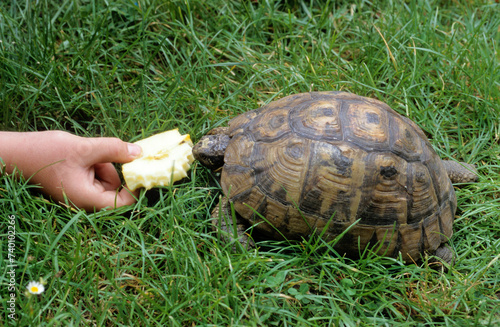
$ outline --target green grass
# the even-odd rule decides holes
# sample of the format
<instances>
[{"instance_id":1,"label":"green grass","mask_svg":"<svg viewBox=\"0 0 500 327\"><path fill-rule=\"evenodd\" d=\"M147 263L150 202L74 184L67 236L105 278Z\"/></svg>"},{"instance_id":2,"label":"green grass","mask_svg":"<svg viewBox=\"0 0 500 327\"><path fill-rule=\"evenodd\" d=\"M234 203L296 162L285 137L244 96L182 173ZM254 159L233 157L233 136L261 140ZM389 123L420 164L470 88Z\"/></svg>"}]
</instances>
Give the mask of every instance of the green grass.
<instances>
[{"instance_id":1,"label":"green grass","mask_svg":"<svg viewBox=\"0 0 500 327\"><path fill-rule=\"evenodd\" d=\"M195 164L188 178L174 186L143 194L133 207L89 214L59 206L38 195L35 187L7 176L0 176L1 253L0 260L0 325L40 326L190 326L194 325L285 326L326 325L341 326L500 326L500 82L499 47L500 5L495 1L343 1L162 1L158 0L100 1L92 0L38 1L13 0L0 2L0 129L17 131L62 129L84 136L116 136L130 142L176 126L196 141L213 127L224 125L233 116L290 94L307 91L343 90L380 99L424 128L440 156L477 164L481 182L457 188L458 210L451 245L457 253L457 264L444 274L426 265L403 265L399 260L369 256L357 261L342 258L314 239L293 243L261 242L260 249L233 253L230 245L220 244L210 230L209 216L220 195L212 173ZM17 321L8 319L7 226L9 214L16 216ZM43 277L48 283L42 296L27 298L23 292L28 282Z\"/></svg>"}]
</instances>

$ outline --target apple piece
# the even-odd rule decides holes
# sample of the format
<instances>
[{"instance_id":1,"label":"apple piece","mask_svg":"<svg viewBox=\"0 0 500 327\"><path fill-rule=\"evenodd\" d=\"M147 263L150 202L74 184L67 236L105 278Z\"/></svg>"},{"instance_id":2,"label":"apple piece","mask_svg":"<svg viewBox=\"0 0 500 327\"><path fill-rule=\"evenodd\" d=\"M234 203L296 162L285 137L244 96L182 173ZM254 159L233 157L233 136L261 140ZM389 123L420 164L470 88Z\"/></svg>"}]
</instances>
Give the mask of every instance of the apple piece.
<instances>
[{"instance_id":1,"label":"apple piece","mask_svg":"<svg viewBox=\"0 0 500 327\"><path fill-rule=\"evenodd\" d=\"M127 187L132 191L144 186L147 190L157 186L167 186L187 176L187 172L194 159L192 152L193 143L190 138L189 134L181 135L177 129L160 133L134 143L141 146L142 150L141 156L129 163L123 164L122 171Z\"/></svg>"}]
</instances>

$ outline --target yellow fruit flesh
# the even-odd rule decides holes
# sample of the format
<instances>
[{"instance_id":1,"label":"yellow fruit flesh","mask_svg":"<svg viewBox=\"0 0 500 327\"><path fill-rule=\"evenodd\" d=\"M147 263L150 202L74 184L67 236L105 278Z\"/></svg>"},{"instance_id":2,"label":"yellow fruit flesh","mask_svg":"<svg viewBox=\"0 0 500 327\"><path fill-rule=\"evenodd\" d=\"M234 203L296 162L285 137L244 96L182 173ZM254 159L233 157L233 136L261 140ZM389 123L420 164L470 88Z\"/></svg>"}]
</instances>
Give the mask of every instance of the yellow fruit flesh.
<instances>
[{"instance_id":1,"label":"yellow fruit flesh","mask_svg":"<svg viewBox=\"0 0 500 327\"><path fill-rule=\"evenodd\" d=\"M154 135L145 139L135 142L142 147L142 155L133 161L122 166L122 171L127 187L132 191L141 187L148 189L158 186L167 186L187 176L187 172L190 168L191 163L195 160L192 154L192 142L188 134L182 136L176 129Z\"/></svg>"}]
</instances>

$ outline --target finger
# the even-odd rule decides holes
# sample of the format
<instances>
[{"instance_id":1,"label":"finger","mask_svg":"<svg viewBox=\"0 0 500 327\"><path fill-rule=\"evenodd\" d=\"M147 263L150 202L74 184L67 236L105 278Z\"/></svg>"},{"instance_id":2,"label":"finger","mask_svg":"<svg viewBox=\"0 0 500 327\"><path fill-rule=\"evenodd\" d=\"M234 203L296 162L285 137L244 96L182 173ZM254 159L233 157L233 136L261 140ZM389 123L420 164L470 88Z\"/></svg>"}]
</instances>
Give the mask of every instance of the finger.
<instances>
[{"instance_id":1,"label":"finger","mask_svg":"<svg viewBox=\"0 0 500 327\"><path fill-rule=\"evenodd\" d=\"M140 193L140 190L132 191L125 187L121 189L119 193L118 193L116 206L118 207L122 206L129 205L136 203Z\"/></svg>"},{"instance_id":2,"label":"finger","mask_svg":"<svg viewBox=\"0 0 500 327\"><path fill-rule=\"evenodd\" d=\"M115 191L108 191L104 192L102 197L105 201L101 208L107 207L111 209L112 208L124 206L133 204L137 202L138 194L135 194L129 190L124 188L117 193L115 189Z\"/></svg>"},{"instance_id":3,"label":"finger","mask_svg":"<svg viewBox=\"0 0 500 327\"><path fill-rule=\"evenodd\" d=\"M78 204L75 203L77 206L87 211L100 210L104 208L111 209L123 206L130 205L137 202L137 194L125 188L124 188L118 192L117 190L110 190L99 192L100 193L93 192L87 197L84 199L82 199L82 203Z\"/></svg>"},{"instance_id":4,"label":"finger","mask_svg":"<svg viewBox=\"0 0 500 327\"><path fill-rule=\"evenodd\" d=\"M110 163L99 163L94 165L95 173L95 178L101 183L105 190L111 190L115 189L115 190L121 186L121 181L117 172L114 166Z\"/></svg>"},{"instance_id":5,"label":"finger","mask_svg":"<svg viewBox=\"0 0 500 327\"><path fill-rule=\"evenodd\" d=\"M112 162L121 163L129 162L140 156L142 149L136 144L125 142L117 138L100 138L82 138L77 147L77 154L83 159L84 164L91 165L98 163Z\"/></svg>"}]
</instances>

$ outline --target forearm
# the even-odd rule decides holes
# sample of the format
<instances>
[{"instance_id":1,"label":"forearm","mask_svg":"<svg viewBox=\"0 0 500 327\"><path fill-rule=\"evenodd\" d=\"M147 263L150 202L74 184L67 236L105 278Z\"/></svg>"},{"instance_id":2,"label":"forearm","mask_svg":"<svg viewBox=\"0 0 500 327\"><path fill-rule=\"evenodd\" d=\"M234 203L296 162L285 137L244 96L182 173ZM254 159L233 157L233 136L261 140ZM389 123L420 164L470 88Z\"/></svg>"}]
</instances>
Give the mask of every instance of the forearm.
<instances>
[{"instance_id":1,"label":"forearm","mask_svg":"<svg viewBox=\"0 0 500 327\"><path fill-rule=\"evenodd\" d=\"M47 131L45 132L0 132L0 156L5 164L5 172L11 174L16 170L18 174L21 173L25 178L29 178L38 173L43 173L44 168L49 169L52 164L55 165L65 159L65 149L59 147L58 140L65 133L60 131Z\"/></svg>"}]
</instances>

